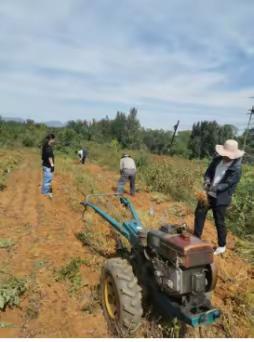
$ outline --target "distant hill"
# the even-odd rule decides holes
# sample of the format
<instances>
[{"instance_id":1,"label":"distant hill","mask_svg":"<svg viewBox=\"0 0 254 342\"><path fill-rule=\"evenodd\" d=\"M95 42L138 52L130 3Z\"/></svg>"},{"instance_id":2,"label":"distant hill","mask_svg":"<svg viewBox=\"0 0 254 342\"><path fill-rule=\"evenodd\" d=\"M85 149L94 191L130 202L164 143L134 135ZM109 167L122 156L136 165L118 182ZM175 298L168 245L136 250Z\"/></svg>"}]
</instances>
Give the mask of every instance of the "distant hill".
<instances>
[{"instance_id":1,"label":"distant hill","mask_svg":"<svg viewBox=\"0 0 254 342\"><path fill-rule=\"evenodd\" d=\"M19 117L2 117L1 115L1 119L5 121L13 121L21 123L25 122L25 120Z\"/></svg>"},{"instance_id":2,"label":"distant hill","mask_svg":"<svg viewBox=\"0 0 254 342\"><path fill-rule=\"evenodd\" d=\"M63 127L67 124L60 121L54 120L50 121L42 122L44 124L49 127L55 128L56 127ZM26 122L27 119L25 119L18 117L4 117L3 115L2 120L9 122L7 121L12 121L22 123Z\"/></svg>"},{"instance_id":3,"label":"distant hill","mask_svg":"<svg viewBox=\"0 0 254 342\"><path fill-rule=\"evenodd\" d=\"M42 123L46 124L48 127L63 127L67 124L60 121L47 121Z\"/></svg>"}]
</instances>

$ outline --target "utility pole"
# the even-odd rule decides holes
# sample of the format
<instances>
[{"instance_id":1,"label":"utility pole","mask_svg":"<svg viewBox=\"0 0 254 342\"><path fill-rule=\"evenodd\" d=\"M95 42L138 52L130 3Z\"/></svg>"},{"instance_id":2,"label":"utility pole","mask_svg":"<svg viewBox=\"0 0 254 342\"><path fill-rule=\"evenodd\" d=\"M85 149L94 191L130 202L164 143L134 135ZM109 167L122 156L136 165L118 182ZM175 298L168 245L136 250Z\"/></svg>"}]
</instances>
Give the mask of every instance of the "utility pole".
<instances>
[{"instance_id":1,"label":"utility pole","mask_svg":"<svg viewBox=\"0 0 254 342\"><path fill-rule=\"evenodd\" d=\"M243 150L245 150L247 142L247 140L249 132L252 119L252 117L254 114L254 106L252 106L252 107L249 111L249 117L247 126L244 139Z\"/></svg>"},{"instance_id":2,"label":"utility pole","mask_svg":"<svg viewBox=\"0 0 254 342\"><path fill-rule=\"evenodd\" d=\"M174 131L170 144L169 148L171 148L173 144L177 130L179 126L180 122L179 119L176 124L175 126L174 124Z\"/></svg>"}]
</instances>

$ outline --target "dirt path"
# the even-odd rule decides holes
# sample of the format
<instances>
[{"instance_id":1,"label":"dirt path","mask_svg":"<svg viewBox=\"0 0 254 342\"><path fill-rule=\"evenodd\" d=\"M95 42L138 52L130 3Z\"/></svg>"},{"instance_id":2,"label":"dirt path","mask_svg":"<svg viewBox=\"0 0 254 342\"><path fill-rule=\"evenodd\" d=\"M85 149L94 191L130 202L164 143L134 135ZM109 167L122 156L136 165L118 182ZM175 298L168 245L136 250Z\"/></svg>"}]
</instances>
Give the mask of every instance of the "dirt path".
<instances>
[{"instance_id":1,"label":"dirt path","mask_svg":"<svg viewBox=\"0 0 254 342\"><path fill-rule=\"evenodd\" d=\"M0 337L81 337L90 336L94 337L107 336L107 329L99 307L93 315L82 311L82 298L72 297L68 291L68 285L62 282L56 282L54 276L54 270L58 269L74 257L91 258L90 252L86 250L76 238L75 233L80 232L84 225L81 219L81 215L73 211L68 204L68 195L71 191L71 185L64 182L60 174L56 175L55 184L55 191L58 195L51 201L41 196L39 187L41 176L37 158L33 155L27 155L25 163L9 177L7 190L0 194L0 207L1 213L0 234L1 238L9 238L17 244L9 250L0 249L0 257L2 269L18 277L26 277L29 282L29 289L22 298L20 308L8 309L0 315L0 321L14 324L15 328L0 329ZM98 273L82 265L82 274L90 286L98 284ZM83 295L89 296L90 287L83 290Z\"/></svg>"},{"instance_id":2,"label":"dirt path","mask_svg":"<svg viewBox=\"0 0 254 342\"><path fill-rule=\"evenodd\" d=\"M71 174L64 173L59 170L56 174L54 182L54 191L56 195L52 201L43 197L40 193L41 174L37 157L32 153L25 155L24 162L9 178L6 191L0 193L0 238L8 238L16 243L11 249L0 249L0 261L1 269L18 277L26 277L29 285L27 292L22 297L20 307L11 309L7 308L5 312L0 312L0 321L11 323L16 327L0 329L0 337L105 337L109 336L103 315L100 306L96 305L90 310L83 310L99 282L100 267L102 260L82 245L75 235L84 229L85 224L82 220L79 208L75 210L72 205L73 201L77 204L81 198L81 194L75 189L74 180ZM212 337L250 337L249 325L245 316L242 299L253 285L253 269L236 255L234 251L234 239L230 234L229 239L229 250L225 257L217 257L216 262L220 270L218 284L213 300L215 305L222 309L224 313L222 319L214 326L205 330L205 336ZM141 192L133 200L141 218L146 227L157 227L164 222L173 223L187 222L191 228L193 220L192 212L183 205L175 202L163 201L158 201L153 194ZM81 266L81 274L87 285L81 291L74 295L69 294L69 283L56 281L54 272L77 256L90 262ZM95 164L87 164L83 170L92 176L97 188L102 192L112 192L112 186L117 181L118 175ZM92 224L98 231L105 232L105 243L109 230L93 213L89 213ZM214 226L207 221L204 238L216 244L216 236ZM151 207L155 214L150 214Z\"/></svg>"}]
</instances>

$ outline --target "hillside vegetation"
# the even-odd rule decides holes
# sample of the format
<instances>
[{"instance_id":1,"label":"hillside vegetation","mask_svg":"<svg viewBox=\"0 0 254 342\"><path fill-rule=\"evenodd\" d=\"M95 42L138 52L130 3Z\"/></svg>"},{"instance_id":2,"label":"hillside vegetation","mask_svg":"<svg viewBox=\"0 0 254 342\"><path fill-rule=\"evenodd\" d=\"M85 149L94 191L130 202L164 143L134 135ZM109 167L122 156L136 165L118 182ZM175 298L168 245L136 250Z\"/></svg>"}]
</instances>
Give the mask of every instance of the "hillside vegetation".
<instances>
[{"instance_id":1,"label":"hillside vegetation","mask_svg":"<svg viewBox=\"0 0 254 342\"><path fill-rule=\"evenodd\" d=\"M58 148L62 150L69 147L78 148L86 141L101 143L111 143L122 148L127 148L148 151L155 154L164 155L176 155L193 159L197 158L201 159L213 156L215 144L223 144L225 140L233 138L239 141L241 147L247 132L239 135L236 127L229 125L220 125L215 121L201 121L194 124L191 130L182 131L181 126L176 125L171 129L149 129L142 127L137 115L137 109L131 108L129 113L117 112L116 116L112 119L106 118L98 121L94 120L90 121L85 120L69 121L65 127L57 128L51 128L51 131L57 134ZM0 146L25 146L30 147L40 145L48 129L46 125L33 122L32 120L28 120L22 123L2 120L0 115ZM248 132L246 161L253 161L253 138L254 130ZM175 130L178 130L175 136Z\"/></svg>"}]
</instances>

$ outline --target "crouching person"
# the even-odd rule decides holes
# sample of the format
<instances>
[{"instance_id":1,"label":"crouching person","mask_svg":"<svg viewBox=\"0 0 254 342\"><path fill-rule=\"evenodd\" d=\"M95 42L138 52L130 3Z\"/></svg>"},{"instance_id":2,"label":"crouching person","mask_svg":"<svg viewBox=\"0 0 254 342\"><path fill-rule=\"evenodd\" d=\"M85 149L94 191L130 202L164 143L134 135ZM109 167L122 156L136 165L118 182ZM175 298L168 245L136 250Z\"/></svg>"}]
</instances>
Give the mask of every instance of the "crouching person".
<instances>
[{"instance_id":1,"label":"crouching person","mask_svg":"<svg viewBox=\"0 0 254 342\"><path fill-rule=\"evenodd\" d=\"M86 148L84 146L84 148L78 151L78 154L80 161L81 164L85 164L86 159L88 155L88 152Z\"/></svg>"},{"instance_id":2,"label":"crouching person","mask_svg":"<svg viewBox=\"0 0 254 342\"><path fill-rule=\"evenodd\" d=\"M124 154L121 159L120 162L120 174L121 176L118 182L117 193L122 194L123 194L125 185L129 180L130 186L130 193L133 197L134 196L136 191L135 188L136 167L135 161L128 154Z\"/></svg>"}]
</instances>

